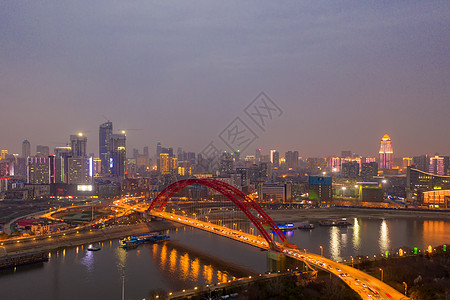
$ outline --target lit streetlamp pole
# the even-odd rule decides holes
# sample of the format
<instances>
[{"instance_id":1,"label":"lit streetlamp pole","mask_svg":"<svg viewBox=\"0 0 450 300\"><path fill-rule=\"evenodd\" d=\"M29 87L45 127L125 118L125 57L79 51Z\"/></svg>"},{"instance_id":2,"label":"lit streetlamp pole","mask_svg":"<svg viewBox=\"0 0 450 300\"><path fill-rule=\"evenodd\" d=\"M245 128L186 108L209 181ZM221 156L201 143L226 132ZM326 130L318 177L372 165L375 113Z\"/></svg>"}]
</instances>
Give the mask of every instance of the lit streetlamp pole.
<instances>
[{"instance_id":1,"label":"lit streetlamp pole","mask_svg":"<svg viewBox=\"0 0 450 300\"><path fill-rule=\"evenodd\" d=\"M381 281L383 281L383 269L381 268L378 269L381 271Z\"/></svg>"},{"instance_id":2,"label":"lit streetlamp pole","mask_svg":"<svg viewBox=\"0 0 450 300\"><path fill-rule=\"evenodd\" d=\"M407 294L407 283L405 282L403 282L405 288L405 292L404 293L406 297Z\"/></svg>"},{"instance_id":3,"label":"lit streetlamp pole","mask_svg":"<svg viewBox=\"0 0 450 300\"><path fill-rule=\"evenodd\" d=\"M324 247L320 246L321 254L322 257L323 255L323 248Z\"/></svg>"}]
</instances>

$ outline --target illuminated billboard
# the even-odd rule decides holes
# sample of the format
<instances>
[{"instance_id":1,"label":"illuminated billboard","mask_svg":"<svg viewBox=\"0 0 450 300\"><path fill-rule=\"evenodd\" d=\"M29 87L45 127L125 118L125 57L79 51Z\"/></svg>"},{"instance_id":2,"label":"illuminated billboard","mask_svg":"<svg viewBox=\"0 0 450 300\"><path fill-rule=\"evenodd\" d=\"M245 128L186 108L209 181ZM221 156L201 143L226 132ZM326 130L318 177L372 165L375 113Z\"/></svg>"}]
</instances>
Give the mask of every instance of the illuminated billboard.
<instances>
[{"instance_id":1,"label":"illuminated billboard","mask_svg":"<svg viewBox=\"0 0 450 300\"><path fill-rule=\"evenodd\" d=\"M77 191L92 191L93 189L92 185L77 185Z\"/></svg>"}]
</instances>

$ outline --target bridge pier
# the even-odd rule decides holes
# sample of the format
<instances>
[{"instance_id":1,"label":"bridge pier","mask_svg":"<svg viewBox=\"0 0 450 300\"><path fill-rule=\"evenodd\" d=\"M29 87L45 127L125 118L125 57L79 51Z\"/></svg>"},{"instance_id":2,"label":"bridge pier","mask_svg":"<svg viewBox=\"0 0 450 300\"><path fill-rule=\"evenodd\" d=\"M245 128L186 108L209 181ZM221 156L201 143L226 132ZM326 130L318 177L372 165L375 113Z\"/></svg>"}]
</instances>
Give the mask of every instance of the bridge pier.
<instances>
[{"instance_id":1,"label":"bridge pier","mask_svg":"<svg viewBox=\"0 0 450 300\"><path fill-rule=\"evenodd\" d=\"M297 267L299 271L304 271L305 269L304 263L300 261L287 256L281 253L270 250L268 250L267 253L267 268L269 272L274 272L290 270L296 270Z\"/></svg>"}]
</instances>

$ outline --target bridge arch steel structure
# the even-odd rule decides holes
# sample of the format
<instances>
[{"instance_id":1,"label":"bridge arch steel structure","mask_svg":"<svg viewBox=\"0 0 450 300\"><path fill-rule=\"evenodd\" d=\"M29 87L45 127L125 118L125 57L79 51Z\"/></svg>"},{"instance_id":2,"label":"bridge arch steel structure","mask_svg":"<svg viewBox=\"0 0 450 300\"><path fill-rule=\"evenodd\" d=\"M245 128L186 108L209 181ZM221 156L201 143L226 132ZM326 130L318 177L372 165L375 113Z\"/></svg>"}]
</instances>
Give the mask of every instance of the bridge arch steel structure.
<instances>
[{"instance_id":1,"label":"bridge arch steel structure","mask_svg":"<svg viewBox=\"0 0 450 300\"><path fill-rule=\"evenodd\" d=\"M205 186L213 189L225 196L239 208L250 220L255 226L267 242L272 245L273 240L269 234L263 226L266 225L277 234L280 239L284 244L288 244L288 241L283 233L274 222L262 209L255 201L238 189L222 181L207 178L201 179L191 178L193 179L185 179L173 183L160 192L150 205L148 211L157 210L161 211L169 200L178 192L187 186L196 184ZM252 209L256 211L261 217L259 217L252 213Z\"/></svg>"}]
</instances>

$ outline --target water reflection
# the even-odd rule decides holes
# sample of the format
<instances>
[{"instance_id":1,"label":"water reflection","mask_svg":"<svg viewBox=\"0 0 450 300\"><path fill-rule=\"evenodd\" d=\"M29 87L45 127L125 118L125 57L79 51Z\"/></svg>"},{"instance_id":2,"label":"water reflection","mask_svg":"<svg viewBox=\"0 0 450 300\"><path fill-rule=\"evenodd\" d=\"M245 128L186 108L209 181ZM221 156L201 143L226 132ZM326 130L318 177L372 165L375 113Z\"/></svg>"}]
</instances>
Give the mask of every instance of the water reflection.
<instances>
[{"instance_id":1,"label":"water reflection","mask_svg":"<svg viewBox=\"0 0 450 300\"><path fill-rule=\"evenodd\" d=\"M225 271L216 269L211 265L205 263L201 258L186 252L173 248L165 243L161 244L154 244L149 247L150 252L157 264L164 273L169 274L172 280L175 278L179 281L188 282L204 282L205 284L209 284L228 281L232 276Z\"/></svg>"},{"instance_id":2,"label":"water reflection","mask_svg":"<svg viewBox=\"0 0 450 300\"><path fill-rule=\"evenodd\" d=\"M435 245L440 244L444 241L448 241L449 239L450 231L448 226L448 222L447 222L440 220L427 220L423 222L423 239L425 239L429 240L429 244ZM446 225L447 223L447 227L446 229Z\"/></svg>"},{"instance_id":3,"label":"water reflection","mask_svg":"<svg viewBox=\"0 0 450 300\"><path fill-rule=\"evenodd\" d=\"M359 222L357 218L354 218L353 227L353 240L352 238L353 248L358 251L359 249L360 251L360 243L361 239L360 234L360 226Z\"/></svg>"},{"instance_id":4,"label":"water reflection","mask_svg":"<svg viewBox=\"0 0 450 300\"><path fill-rule=\"evenodd\" d=\"M94 253L91 251L87 251L86 250L85 255L81 260L81 263L85 266L88 272L88 273L92 273L94 270Z\"/></svg>"},{"instance_id":5,"label":"water reflection","mask_svg":"<svg viewBox=\"0 0 450 300\"><path fill-rule=\"evenodd\" d=\"M380 231L379 242L379 248L381 252L383 252L390 249L390 243L389 236L389 232L387 223L385 219L383 219L381 223L379 233Z\"/></svg>"},{"instance_id":6,"label":"water reflection","mask_svg":"<svg viewBox=\"0 0 450 300\"><path fill-rule=\"evenodd\" d=\"M141 299L148 295L148 290L160 288L170 291L228 281L232 276L214 265L213 261L208 260L202 256L190 253L186 255L185 250L169 243L146 244L127 251L118 247L117 239L104 243L101 251L95 252L86 251L86 247L81 246L53 252L49 261L40 265L18 267L14 274L13 269L0 271L0 289L4 299L115 299L121 294L122 270L127 270L126 299ZM291 241L310 252L320 253L319 245L323 246L325 256L336 260L349 259L350 256L379 254L381 247L391 250L402 247L417 247L423 250L429 245L437 246L450 240L450 222L446 220L430 220L407 218L393 218L384 220L376 218L359 217L353 221L354 226L346 228L332 228L319 226L309 231L294 230L294 235L290 237ZM265 268L266 252L262 252L255 248L198 230L181 228L176 231L171 232L172 240L177 240L182 244L201 250L237 264L246 266L252 269ZM187 278L182 279L183 267L188 274ZM27 282L27 289L23 288L23 282ZM186 265L180 264L183 259ZM51 280L41 280L47 277Z\"/></svg>"},{"instance_id":7,"label":"water reflection","mask_svg":"<svg viewBox=\"0 0 450 300\"><path fill-rule=\"evenodd\" d=\"M330 241L329 245L331 257L332 260L339 260L340 258L340 251L339 232L339 228L334 226L330 228Z\"/></svg>"}]
</instances>

